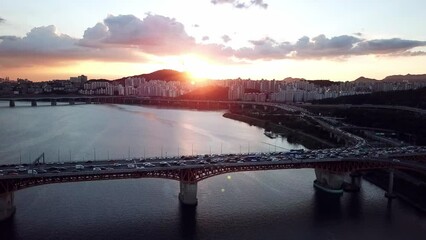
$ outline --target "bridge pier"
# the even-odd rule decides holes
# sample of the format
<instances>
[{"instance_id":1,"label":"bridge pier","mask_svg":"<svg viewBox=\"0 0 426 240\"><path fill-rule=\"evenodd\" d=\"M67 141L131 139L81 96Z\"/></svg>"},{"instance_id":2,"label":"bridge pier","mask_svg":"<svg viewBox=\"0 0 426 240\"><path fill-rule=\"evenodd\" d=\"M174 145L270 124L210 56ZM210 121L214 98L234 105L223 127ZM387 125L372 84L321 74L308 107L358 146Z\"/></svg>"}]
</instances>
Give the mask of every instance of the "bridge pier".
<instances>
[{"instance_id":1,"label":"bridge pier","mask_svg":"<svg viewBox=\"0 0 426 240\"><path fill-rule=\"evenodd\" d=\"M13 216L16 210L16 208L14 204L14 193L13 191L11 192L0 193L0 222L8 219Z\"/></svg>"},{"instance_id":2,"label":"bridge pier","mask_svg":"<svg viewBox=\"0 0 426 240\"><path fill-rule=\"evenodd\" d=\"M57 100L51 100L51 106L56 106L57 104Z\"/></svg>"},{"instance_id":3,"label":"bridge pier","mask_svg":"<svg viewBox=\"0 0 426 240\"><path fill-rule=\"evenodd\" d=\"M361 174L357 172L354 172L349 174L351 180L350 183L345 182L343 187L345 192L359 192L361 187Z\"/></svg>"},{"instance_id":4,"label":"bridge pier","mask_svg":"<svg viewBox=\"0 0 426 240\"><path fill-rule=\"evenodd\" d=\"M326 170L319 169L315 169L316 180L314 182L314 187L319 190L326 192L327 193L338 194L342 195L343 191L344 173L333 173Z\"/></svg>"},{"instance_id":5,"label":"bridge pier","mask_svg":"<svg viewBox=\"0 0 426 240\"><path fill-rule=\"evenodd\" d=\"M396 196L393 192L394 178L394 169L390 169L389 172L389 176L388 189L386 193L385 192L385 197L389 198L387 199L391 199L396 198Z\"/></svg>"},{"instance_id":6,"label":"bridge pier","mask_svg":"<svg viewBox=\"0 0 426 240\"><path fill-rule=\"evenodd\" d=\"M181 181L180 182L180 188L179 199L181 203L181 204L189 206L196 206L198 201L197 196L197 183L188 183Z\"/></svg>"},{"instance_id":7,"label":"bridge pier","mask_svg":"<svg viewBox=\"0 0 426 240\"><path fill-rule=\"evenodd\" d=\"M37 105L37 101L35 100L31 100L31 106L36 107Z\"/></svg>"},{"instance_id":8,"label":"bridge pier","mask_svg":"<svg viewBox=\"0 0 426 240\"><path fill-rule=\"evenodd\" d=\"M74 99L70 99L69 101L69 105L75 105L75 100Z\"/></svg>"},{"instance_id":9,"label":"bridge pier","mask_svg":"<svg viewBox=\"0 0 426 240\"><path fill-rule=\"evenodd\" d=\"M92 102L93 101L89 98L87 99L86 100L86 104L91 104Z\"/></svg>"},{"instance_id":10,"label":"bridge pier","mask_svg":"<svg viewBox=\"0 0 426 240\"><path fill-rule=\"evenodd\" d=\"M14 100L10 100L9 103L9 107L15 107L15 101Z\"/></svg>"}]
</instances>

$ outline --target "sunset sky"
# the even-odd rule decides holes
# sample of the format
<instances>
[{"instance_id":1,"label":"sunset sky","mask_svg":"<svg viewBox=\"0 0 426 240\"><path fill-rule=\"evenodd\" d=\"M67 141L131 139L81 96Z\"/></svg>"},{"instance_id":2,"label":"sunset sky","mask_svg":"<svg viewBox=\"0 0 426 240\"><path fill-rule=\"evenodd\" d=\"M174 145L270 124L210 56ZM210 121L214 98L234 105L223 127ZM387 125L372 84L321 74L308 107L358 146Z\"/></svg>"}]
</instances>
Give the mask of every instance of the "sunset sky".
<instances>
[{"instance_id":1,"label":"sunset sky","mask_svg":"<svg viewBox=\"0 0 426 240\"><path fill-rule=\"evenodd\" d=\"M25 78L36 81L56 79L67 79L71 76L84 74L92 78L105 78L112 79L164 69L172 69L190 72L193 76L214 79L236 78L267 79L282 79L286 77L301 77L310 79L352 80L361 76L381 79L392 74L415 74L426 73L426 1L420 0L176 0L143 1L139 0L77 0L69 1L47 0L39 1L17 0L0 0L0 77Z\"/></svg>"}]
</instances>

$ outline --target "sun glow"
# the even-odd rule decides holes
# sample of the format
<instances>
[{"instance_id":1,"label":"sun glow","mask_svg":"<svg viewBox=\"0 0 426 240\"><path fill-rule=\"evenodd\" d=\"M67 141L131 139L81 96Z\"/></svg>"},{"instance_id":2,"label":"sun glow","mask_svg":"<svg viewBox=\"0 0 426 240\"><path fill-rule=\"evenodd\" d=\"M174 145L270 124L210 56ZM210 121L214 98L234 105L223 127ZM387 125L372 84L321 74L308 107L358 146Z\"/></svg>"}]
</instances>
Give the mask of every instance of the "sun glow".
<instances>
[{"instance_id":1,"label":"sun glow","mask_svg":"<svg viewBox=\"0 0 426 240\"><path fill-rule=\"evenodd\" d=\"M183 57L182 55L182 60L183 70L188 73L189 73L193 80L200 81L198 80L204 79L212 75L213 70L211 65L206 61L202 58L196 55L184 55Z\"/></svg>"},{"instance_id":2,"label":"sun glow","mask_svg":"<svg viewBox=\"0 0 426 240\"><path fill-rule=\"evenodd\" d=\"M217 66L201 56L193 54L188 54L184 55L166 57L162 57L161 62L163 62L162 68L172 69L180 71L185 72L189 75L190 79L189 80L191 84L195 84L203 81L209 78L215 78L217 74Z\"/></svg>"}]
</instances>

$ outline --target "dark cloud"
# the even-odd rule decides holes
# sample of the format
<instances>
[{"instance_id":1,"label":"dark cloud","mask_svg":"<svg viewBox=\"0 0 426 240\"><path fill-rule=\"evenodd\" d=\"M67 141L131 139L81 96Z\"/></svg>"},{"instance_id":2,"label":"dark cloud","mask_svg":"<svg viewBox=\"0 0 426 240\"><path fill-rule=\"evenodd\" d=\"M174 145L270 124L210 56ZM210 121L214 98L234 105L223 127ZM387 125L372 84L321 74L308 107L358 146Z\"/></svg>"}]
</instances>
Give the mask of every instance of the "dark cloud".
<instances>
[{"instance_id":1,"label":"dark cloud","mask_svg":"<svg viewBox=\"0 0 426 240\"><path fill-rule=\"evenodd\" d=\"M91 60L113 61L117 60L122 61L133 61L139 58L131 52L126 50L110 49L106 49L102 51L98 51L98 49L79 46L78 44L79 40L64 34L58 34L54 25L34 28L24 37L8 36L0 36L0 65L24 65L51 64L58 61Z\"/></svg>"},{"instance_id":2,"label":"dark cloud","mask_svg":"<svg viewBox=\"0 0 426 240\"><path fill-rule=\"evenodd\" d=\"M426 41L405 40L398 38L391 39L381 39L371 40L359 42L357 46L353 50L354 54L362 54L360 55L369 54L382 54L401 53L413 48L422 46L426 46Z\"/></svg>"},{"instance_id":3,"label":"dark cloud","mask_svg":"<svg viewBox=\"0 0 426 240\"><path fill-rule=\"evenodd\" d=\"M363 33L359 32L355 32L357 33L353 33L353 35L360 37L364 36L363 35Z\"/></svg>"},{"instance_id":4,"label":"dark cloud","mask_svg":"<svg viewBox=\"0 0 426 240\"><path fill-rule=\"evenodd\" d=\"M227 43L227 42L231 41L231 39L228 35L224 35L220 38L222 38L223 42Z\"/></svg>"},{"instance_id":5,"label":"dark cloud","mask_svg":"<svg viewBox=\"0 0 426 240\"><path fill-rule=\"evenodd\" d=\"M197 28L200 27L198 24L194 24L193 27Z\"/></svg>"},{"instance_id":6,"label":"dark cloud","mask_svg":"<svg viewBox=\"0 0 426 240\"><path fill-rule=\"evenodd\" d=\"M5 22L5 19L1 17L0 18L0 23Z\"/></svg>"},{"instance_id":7,"label":"dark cloud","mask_svg":"<svg viewBox=\"0 0 426 240\"><path fill-rule=\"evenodd\" d=\"M328 38L324 35L320 35L311 39L306 36L298 40L294 46L293 53L294 57L307 58L342 56L349 55L355 43L360 43L361 39L354 37L346 35L338 36L339 37Z\"/></svg>"},{"instance_id":8,"label":"dark cloud","mask_svg":"<svg viewBox=\"0 0 426 240\"><path fill-rule=\"evenodd\" d=\"M235 54L236 57L239 58L254 60L259 59L264 59L266 60L288 58L286 56L295 48L289 43L285 42L279 43L274 40L270 38L265 38L260 40L254 40L250 41L253 47L249 47L238 49Z\"/></svg>"},{"instance_id":9,"label":"dark cloud","mask_svg":"<svg viewBox=\"0 0 426 240\"><path fill-rule=\"evenodd\" d=\"M168 54L177 54L182 52L195 45L195 40L186 33L183 24L174 19L159 15L149 15L142 20L132 15L121 15L117 16L109 16L101 23L96 24L95 26L86 30L80 44L83 46L99 47L100 48L116 46L117 47L130 47L137 48L145 52L159 55Z\"/></svg>"},{"instance_id":10,"label":"dark cloud","mask_svg":"<svg viewBox=\"0 0 426 240\"><path fill-rule=\"evenodd\" d=\"M208 36L203 36L202 39L202 41L206 41L210 39Z\"/></svg>"},{"instance_id":11,"label":"dark cloud","mask_svg":"<svg viewBox=\"0 0 426 240\"><path fill-rule=\"evenodd\" d=\"M259 7L265 9L268 7L268 4L263 2L263 0L252 0L248 1L238 0L211 0L211 3L215 4L229 4L236 8L243 9L249 8L253 6Z\"/></svg>"},{"instance_id":12,"label":"dark cloud","mask_svg":"<svg viewBox=\"0 0 426 240\"><path fill-rule=\"evenodd\" d=\"M405 40L396 38L392 39L387 39L367 40L347 35L328 38L324 35L320 35L313 38L305 36L299 39L296 43L292 44L288 42L284 42L280 43L270 38L266 38L259 40L249 41L254 46L239 49L235 52L236 57L253 60L258 59L272 60L270 59L302 59L325 58L336 58L347 57L355 55L391 55L410 56L423 55L423 52L413 52L407 51L416 47L426 46L426 41Z\"/></svg>"}]
</instances>

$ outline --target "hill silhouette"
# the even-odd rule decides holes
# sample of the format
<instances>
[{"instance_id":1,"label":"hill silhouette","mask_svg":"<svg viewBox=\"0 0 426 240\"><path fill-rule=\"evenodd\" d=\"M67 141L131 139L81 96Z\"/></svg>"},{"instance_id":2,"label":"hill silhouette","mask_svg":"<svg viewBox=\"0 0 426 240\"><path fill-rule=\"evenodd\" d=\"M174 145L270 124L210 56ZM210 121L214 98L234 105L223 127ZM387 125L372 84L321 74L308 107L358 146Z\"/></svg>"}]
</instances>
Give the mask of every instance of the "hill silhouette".
<instances>
[{"instance_id":1,"label":"hill silhouette","mask_svg":"<svg viewBox=\"0 0 426 240\"><path fill-rule=\"evenodd\" d=\"M148 81L155 80L160 80L168 82L171 81L177 81L184 82L189 80L190 78L188 73L184 72L180 72L175 70L167 69L162 69L164 70L159 70L151 73L136 75L121 78L116 80L117 81L125 81L123 80L130 77L139 78L146 78L144 79Z\"/></svg>"}]
</instances>

